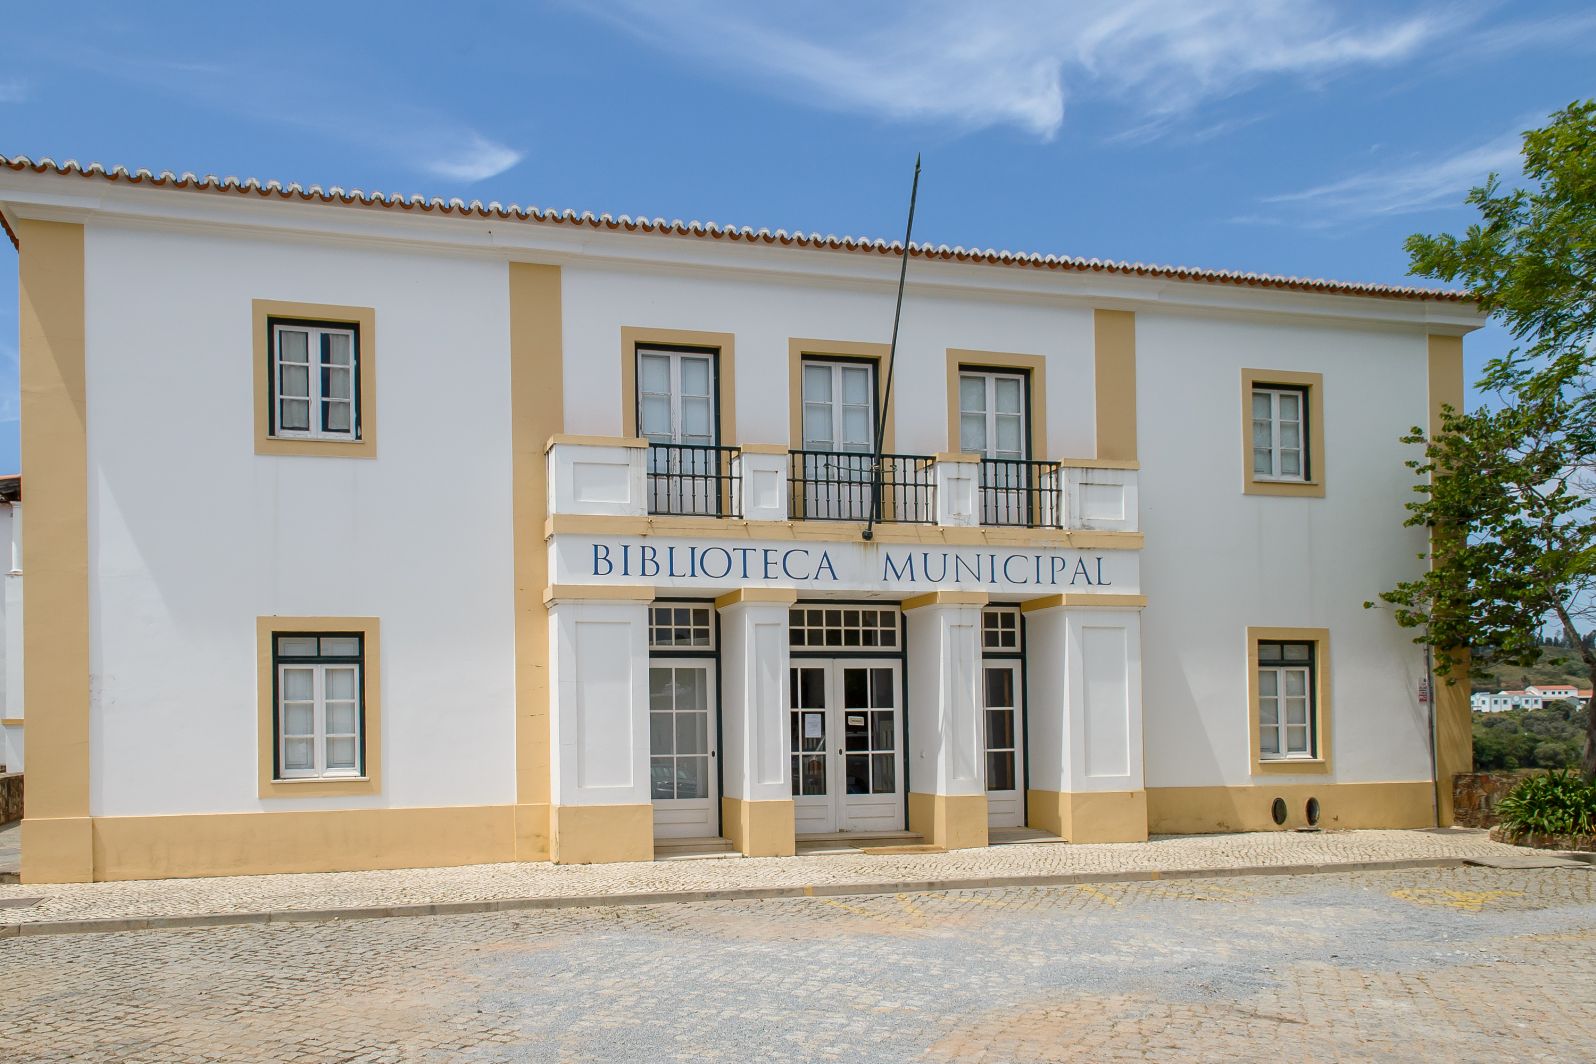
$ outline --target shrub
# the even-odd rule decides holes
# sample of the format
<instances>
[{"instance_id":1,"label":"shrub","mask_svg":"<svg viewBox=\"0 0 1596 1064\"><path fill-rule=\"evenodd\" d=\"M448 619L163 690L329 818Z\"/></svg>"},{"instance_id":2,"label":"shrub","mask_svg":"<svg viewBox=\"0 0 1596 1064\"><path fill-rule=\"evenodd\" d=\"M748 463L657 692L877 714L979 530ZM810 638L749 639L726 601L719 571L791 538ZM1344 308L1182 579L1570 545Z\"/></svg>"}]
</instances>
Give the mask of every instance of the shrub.
<instances>
[{"instance_id":1,"label":"shrub","mask_svg":"<svg viewBox=\"0 0 1596 1064\"><path fill-rule=\"evenodd\" d=\"M1514 835L1529 833L1545 835L1596 835L1596 785L1587 783L1576 772L1557 770L1525 779L1498 803L1496 810L1503 825Z\"/></svg>"}]
</instances>

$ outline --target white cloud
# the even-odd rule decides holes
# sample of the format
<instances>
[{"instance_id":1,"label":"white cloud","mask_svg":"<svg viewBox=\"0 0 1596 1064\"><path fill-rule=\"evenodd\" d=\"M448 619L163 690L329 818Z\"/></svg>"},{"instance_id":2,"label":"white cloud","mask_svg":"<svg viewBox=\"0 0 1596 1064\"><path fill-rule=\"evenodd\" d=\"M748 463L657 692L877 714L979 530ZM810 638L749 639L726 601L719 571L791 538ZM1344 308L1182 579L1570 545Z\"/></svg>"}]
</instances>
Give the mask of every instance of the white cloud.
<instances>
[{"instance_id":1,"label":"white cloud","mask_svg":"<svg viewBox=\"0 0 1596 1064\"><path fill-rule=\"evenodd\" d=\"M1095 95L1120 100L1150 118L1177 114L1273 77L1317 78L1402 60L1468 20L1458 13L1351 20L1319 0L990 0L977 6L945 0L865 6L792 3L778 7L697 0L662 5L654 0L621 0L602 14L646 43L712 63L790 97L887 118L949 122L964 129L1009 125L1045 139L1059 131L1071 95Z\"/></svg>"},{"instance_id":2,"label":"white cloud","mask_svg":"<svg viewBox=\"0 0 1596 1064\"><path fill-rule=\"evenodd\" d=\"M1511 133L1482 144L1461 148L1444 157L1417 159L1401 165L1371 169L1299 191L1265 197L1266 213L1240 221L1282 222L1319 227L1460 205L1468 189L1481 184L1492 171L1513 177L1519 174L1521 134Z\"/></svg>"},{"instance_id":3,"label":"white cloud","mask_svg":"<svg viewBox=\"0 0 1596 1064\"><path fill-rule=\"evenodd\" d=\"M493 177L518 164L525 153L488 139L473 131L466 130L456 134L445 133L427 138L433 142L428 149L430 157L421 164L426 171L440 177L470 183Z\"/></svg>"},{"instance_id":4,"label":"white cloud","mask_svg":"<svg viewBox=\"0 0 1596 1064\"><path fill-rule=\"evenodd\" d=\"M27 99L29 94L27 87L20 79L12 79L0 80L0 104L21 103Z\"/></svg>"}]
</instances>

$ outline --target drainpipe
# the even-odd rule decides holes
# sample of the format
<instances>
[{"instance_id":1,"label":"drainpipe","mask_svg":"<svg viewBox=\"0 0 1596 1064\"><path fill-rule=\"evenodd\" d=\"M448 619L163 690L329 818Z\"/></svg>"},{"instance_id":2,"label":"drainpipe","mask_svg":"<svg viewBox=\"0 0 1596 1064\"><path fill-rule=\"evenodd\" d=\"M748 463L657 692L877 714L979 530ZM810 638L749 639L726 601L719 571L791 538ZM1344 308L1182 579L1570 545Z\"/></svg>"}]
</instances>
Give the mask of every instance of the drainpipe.
<instances>
[{"instance_id":1,"label":"drainpipe","mask_svg":"<svg viewBox=\"0 0 1596 1064\"><path fill-rule=\"evenodd\" d=\"M1425 649L1425 669L1428 692L1427 704L1429 729L1429 751L1432 779L1432 822L1435 827L1439 828L1440 781L1438 770L1438 743L1436 707L1438 693L1433 665L1431 648L1426 642Z\"/></svg>"}]
</instances>

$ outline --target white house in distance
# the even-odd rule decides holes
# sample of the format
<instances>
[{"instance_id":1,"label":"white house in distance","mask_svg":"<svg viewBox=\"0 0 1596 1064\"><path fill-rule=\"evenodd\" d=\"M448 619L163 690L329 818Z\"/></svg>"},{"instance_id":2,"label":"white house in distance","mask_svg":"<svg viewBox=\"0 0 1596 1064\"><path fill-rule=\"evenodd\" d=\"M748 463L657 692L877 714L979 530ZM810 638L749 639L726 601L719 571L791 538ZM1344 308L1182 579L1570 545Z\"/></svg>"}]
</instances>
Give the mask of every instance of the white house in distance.
<instances>
[{"instance_id":1,"label":"white house in distance","mask_svg":"<svg viewBox=\"0 0 1596 1064\"><path fill-rule=\"evenodd\" d=\"M901 248L880 242L0 159L0 212L20 255L23 458L29 498L24 878L32 882L553 860L639 860L686 839L778 856L811 839L921 836L938 847L976 847L1021 824L1075 841L1134 841L1153 833L1450 824L1450 775L1471 765L1466 689L1443 685L1429 702L1424 653L1368 598L1415 573L1425 534L1401 526L1412 483L1400 435L1462 400L1462 339L1483 317L1455 293L940 247L914 247L891 394L885 358Z\"/></svg>"},{"instance_id":2,"label":"white house in distance","mask_svg":"<svg viewBox=\"0 0 1596 1064\"><path fill-rule=\"evenodd\" d=\"M1495 692L1479 691L1471 694L1471 708L1476 711L1487 712L1500 712L1518 708L1541 709L1549 702L1564 700L1574 700L1583 701L1589 699L1591 692L1566 684L1550 684L1546 685L1531 685L1522 690L1504 690Z\"/></svg>"}]
</instances>

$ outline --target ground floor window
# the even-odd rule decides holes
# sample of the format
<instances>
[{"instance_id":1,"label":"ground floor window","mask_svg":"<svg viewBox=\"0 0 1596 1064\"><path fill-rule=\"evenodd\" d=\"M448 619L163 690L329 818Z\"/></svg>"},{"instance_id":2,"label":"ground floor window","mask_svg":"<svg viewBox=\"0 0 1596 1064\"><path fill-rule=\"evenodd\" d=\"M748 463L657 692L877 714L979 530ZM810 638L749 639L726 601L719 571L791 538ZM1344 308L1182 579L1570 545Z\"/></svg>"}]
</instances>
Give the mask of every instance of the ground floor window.
<instances>
[{"instance_id":1,"label":"ground floor window","mask_svg":"<svg viewBox=\"0 0 1596 1064\"><path fill-rule=\"evenodd\" d=\"M651 792L654 799L701 799L709 797L711 773L710 716L711 665L706 663L655 662L649 668L651 757Z\"/></svg>"},{"instance_id":2,"label":"ground floor window","mask_svg":"<svg viewBox=\"0 0 1596 1064\"><path fill-rule=\"evenodd\" d=\"M1259 739L1259 757L1264 760L1317 757L1315 698L1315 644L1304 641L1259 641L1257 645L1258 666L1257 687Z\"/></svg>"},{"instance_id":3,"label":"ground floor window","mask_svg":"<svg viewBox=\"0 0 1596 1064\"><path fill-rule=\"evenodd\" d=\"M364 641L360 633L274 633L273 652L276 689L275 737L276 775L279 779L347 778L364 775L363 695Z\"/></svg>"}]
</instances>

